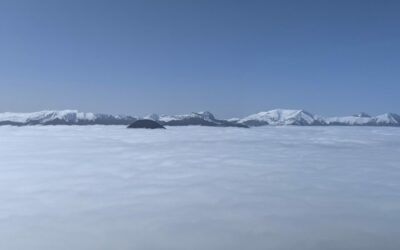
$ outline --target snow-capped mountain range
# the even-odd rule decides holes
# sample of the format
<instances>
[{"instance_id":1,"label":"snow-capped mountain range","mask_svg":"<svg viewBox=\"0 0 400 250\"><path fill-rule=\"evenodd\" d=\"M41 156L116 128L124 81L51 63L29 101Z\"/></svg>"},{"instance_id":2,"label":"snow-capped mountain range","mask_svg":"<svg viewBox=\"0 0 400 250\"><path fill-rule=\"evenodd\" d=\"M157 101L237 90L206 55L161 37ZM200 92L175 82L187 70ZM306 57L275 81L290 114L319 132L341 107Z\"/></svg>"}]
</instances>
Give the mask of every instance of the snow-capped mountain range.
<instances>
[{"instance_id":1,"label":"snow-capped mountain range","mask_svg":"<svg viewBox=\"0 0 400 250\"><path fill-rule=\"evenodd\" d=\"M331 117L325 118L315 115L303 110L275 109L267 111L256 113L243 118L234 118L226 120L215 118L213 114L209 112L194 112L190 114L176 115L162 115L152 114L144 117L120 115L115 115L88 113L73 110L51 111L44 111L29 113L9 113L11 112L0 113L0 125L13 125L17 126L34 125L93 125L97 124L102 125L128 125L139 119L148 119L156 121L162 125L169 126L178 126L195 125L208 126L231 127L248 127L269 125L276 126L286 125L309 126L317 125L322 126L400 126L400 115L392 113L388 113L376 116L369 116L368 114L362 113L356 115L339 117Z\"/></svg>"},{"instance_id":2,"label":"snow-capped mountain range","mask_svg":"<svg viewBox=\"0 0 400 250\"><path fill-rule=\"evenodd\" d=\"M304 110L292 110L277 109L264 112L262 112L248 116L237 121L238 123L245 124L249 126L274 125L298 125L302 126L323 125L353 126L400 126L400 116L392 113L388 113L372 117L364 113L350 116L324 118L319 116L314 115Z\"/></svg>"},{"instance_id":3,"label":"snow-capped mountain range","mask_svg":"<svg viewBox=\"0 0 400 250\"><path fill-rule=\"evenodd\" d=\"M237 121L239 123L244 124L250 126L275 125L325 125L324 119L319 118L308 112L301 110L292 110L276 109L251 115Z\"/></svg>"},{"instance_id":4,"label":"snow-capped mountain range","mask_svg":"<svg viewBox=\"0 0 400 250\"><path fill-rule=\"evenodd\" d=\"M329 125L356 125L377 126L400 126L400 116L396 114L392 113L387 113L380 115L372 117L364 113L360 113L362 114L357 115L341 117L333 117L325 119L326 123Z\"/></svg>"},{"instance_id":5,"label":"snow-capped mountain range","mask_svg":"<svg viewBox=\"0 0 400 250\"><path fill-rule=\"evenodd\" d=\"M30 113L12 113L8 112L4 113L0 113L0 125L14 125L18 126L29 125L93 125L97 124L106 125L124 125L132 123L138 119L137 117L118 115L97 114L80 112L76 110L64 110L60 111L42 111Z\"/></svg>"},{"instance_id":6,"label":"snow-capped mountain range","mask_svg":"<svg viewBox=\"0 0 400 250\"><path fill-rule=\"evenodd\" d=\"M234 122L227 120L222 120L216 119L212 113L208 112L194 112L190 114L180 115L162 115L160 116L156 114L152 114L143 118L150 119L156 121L162 125L171 126L195 125L209 126L230 127L247 127L247 125L245 124Z\"/></svg>"}]
</instances>

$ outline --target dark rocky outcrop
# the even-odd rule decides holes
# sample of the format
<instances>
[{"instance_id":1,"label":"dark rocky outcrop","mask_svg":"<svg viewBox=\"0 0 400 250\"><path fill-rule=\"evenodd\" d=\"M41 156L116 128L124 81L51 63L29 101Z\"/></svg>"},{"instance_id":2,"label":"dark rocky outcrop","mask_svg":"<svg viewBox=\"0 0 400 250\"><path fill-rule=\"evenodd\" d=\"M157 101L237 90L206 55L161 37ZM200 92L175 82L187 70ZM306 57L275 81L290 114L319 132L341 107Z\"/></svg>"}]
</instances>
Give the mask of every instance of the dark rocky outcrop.
<instances>
[{"instance_id":1,"label":"dark rocky outcrop","mask_svg":"<svg viewBox=\"0 0 400 250\"><path fill-rule=\"evenodd\" d=\"M162 125L167 126L192 126L190 125L217 127L233 127L248 128L248 126L244 124L240 124L236 122L226 121L228 120L222 120L216 119L212 113L208 112L192 112L194 113L184 115L166 116L159 116L155 114L149 115L148 118L152 120L156 121Z\"/></svg>"},{"instance_id":2,"label":"dark rocky outcrop","mask_svg":"<svg viewBox=\"0 0 400 250\"><path fill-rule=\"evenodd\" d=\"M138 128L155 129L165 129L165 127L156 122L152 120L146 119L142 119L144 120L138 120L129 125L128 128Z\"/></svg>"}]
</instances>

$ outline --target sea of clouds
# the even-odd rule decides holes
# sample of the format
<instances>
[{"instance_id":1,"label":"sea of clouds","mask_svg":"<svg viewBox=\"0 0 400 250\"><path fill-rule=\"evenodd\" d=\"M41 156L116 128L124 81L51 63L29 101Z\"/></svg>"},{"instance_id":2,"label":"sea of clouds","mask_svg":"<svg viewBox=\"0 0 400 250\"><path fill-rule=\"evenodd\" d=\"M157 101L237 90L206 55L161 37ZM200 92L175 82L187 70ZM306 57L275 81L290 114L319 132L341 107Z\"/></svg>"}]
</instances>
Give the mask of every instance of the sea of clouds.
<instances>
[{"instance_id":1,"label":"sea of clouds","mask_svg":"<svg viewBox=\"0 0 400 250\"><path fill-rule=\"evenodd\" d=\"M165 130L129 130L122 126L44 126L10 127L0 127L0 249L15 250L37 249L44 250L64 250L201 249L257 250L330 249L400 249L400 128L349 127L262 127L249 129L201 127L169 127Z\"/></svg>"}]
</instances>

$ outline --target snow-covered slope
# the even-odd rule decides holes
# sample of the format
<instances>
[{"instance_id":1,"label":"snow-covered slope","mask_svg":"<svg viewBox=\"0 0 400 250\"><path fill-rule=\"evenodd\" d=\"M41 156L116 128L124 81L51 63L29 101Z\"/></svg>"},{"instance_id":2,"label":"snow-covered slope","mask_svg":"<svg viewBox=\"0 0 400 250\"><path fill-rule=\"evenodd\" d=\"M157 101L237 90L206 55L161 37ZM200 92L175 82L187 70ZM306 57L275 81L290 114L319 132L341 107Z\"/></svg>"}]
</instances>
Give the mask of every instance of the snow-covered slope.
<instances>
[{"instance_id":1,"label":"snow-covered slope","mask_svg":"<svg viewBox=\"0 0 400 250\"><path fill-rule=\"evenodd\" d=\"M85 113L74 110L63 110L61 111L44 111L29 113L12 113L8 112L4 113L0 113L0 125L58 125L84 125L99 124L110 125L129 124L138 119L130 116L116 116L104 114Z\"/></svg>"},{"instance_id":2,"label":"snow-covered slope","mask_svg":"<svg viewBox=\"0 0 400 250\"><path fill-rule=\"evenodd\" d=\"M227 120L217 119L211 112L194 112L190 114L178 115L162 115L152 114L143 118L153 120L163 125L172 126L182 126L193 125L227 127L241 127L271 125L275 126L286 125L309 126L317 125L364 126L400 126L400 116L393 113L387 113L376 116L370 116L364 113L349 116L322 118L303 110L276 109L251 115L241 119L236 118ZM10 112L0 113L0 125L14 125L18 126L31 125L93 125L97 124L104 125L128 125L139 119L138 117L119 115L101 114L80 112L76 110L63 110L59 111L43 111L28 113L12 113Z\"/></svg>"},{"instance_id":3,"label":"snow-covered slope","mask_svg":"<svg viewBox=\"0 0 400 250\"><path fill-rule=\"evenodd\" d=\"M271 111L261 112L248 116L238 121L238 123L244 124L250 126L275 125L324 125L325 123L321 118L316 117L312 114L303 110L294 110L276 109Z\"/></svg>"},{"instance_id":4,"label":"snow-covered slope","mask_svg":"<svg viewBox=\"0 0 400 250\"><path fill-rule=\"evenodd\" d=\"M215 118L213 114L209 112L194 112L190 114L178 115L162 115L160 116L156 114L152 114L145 117L147 119L151 119L158 122L163 125L172 126L178 126L195 125L208 126L231 127L247 127L246 125L237 123L238 122L233 122L225 120L220 120Z\"/></svg>"},{"instance_id":5,"label":"snow-covered slope","mask_svg":"<svg viewBox=\"0 0 400 250\"><path fill-rule=\"evenodd\" d=\"M176 115L168 116L170 115L164 115L159 117L159 121L161 122L165 122L165 123L177 121L190 120L197 119L208 122L212 122L217 121L212 113L208 112L194 112L190 114Z\"/></svg>"},{"instance_id":6,"label":"snow-covered slope","mask_svg":"<svg viewBox=\"0 0 400 250\"><path fill-rule=\"evenodd\" d=\"M372 117L364 113L362 113L358 115L339 117L335 117L327 118L325 120L328 125L337 125L358 126L400 126L400 116L396 114L390 113L388 113Z\"/></svg>"},{"instance_id":7,"label":"snow-covered slope","mask_svg":"<svg viewBox=\"0 0 400 250\"><path fill-rule=\"evenodd\" d=\"M386 114L379 115L375 117L376 121L376 125L386 125L393 126L391 125L400 126L400 116L396 114L390 113L384 113Z\"/></svg>"},{"instance_id":8,"label":"snow-covered slope","mask_svg":"<svg viewBox=\"0 0 400 250\"><path fill-rule=\"evenodd\" d=\"M15 125L19 126L28 125L92 125L96 124L111 125L128 125L137 120L137 117L127 116L87 113L81 112L74 110L63 110L61 111L44 111L29 113L12 113L8 112L4 113L0 113L0 125ZM146 119L150 119L158 122L163 125L175 126L196 125L210 126L243 127L248 127L245 125L223 120L216 119L212 113L208 112L198 112L185 115L177 115L169 116L165 115L161 116L154 114L145 117Z\"/></svg>"},{"instance_id":9,"label":"snow-covered slope","mask_svg":"<svg viewBox=\"0 0 400 250\"><path fill-rule=\"evenodd\" d=\"M362 113L350 116L324 118L317 116L303 110L296 110L277 109L250 115L236 122L250 126L277 125L297 125L301 126L322 125L330 125L353 126L400 126L400 116L393 113L388 113L372 117L366 113Z\"/></svg>"}]
</instances>

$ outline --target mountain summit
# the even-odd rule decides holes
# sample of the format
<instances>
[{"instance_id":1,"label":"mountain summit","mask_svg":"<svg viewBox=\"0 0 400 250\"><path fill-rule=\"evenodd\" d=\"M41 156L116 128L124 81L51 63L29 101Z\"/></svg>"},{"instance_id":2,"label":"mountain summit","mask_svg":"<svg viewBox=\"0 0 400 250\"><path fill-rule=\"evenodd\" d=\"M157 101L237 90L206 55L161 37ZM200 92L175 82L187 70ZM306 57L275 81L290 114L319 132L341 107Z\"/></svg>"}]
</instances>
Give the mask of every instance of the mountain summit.
<instances>
[{"instance_id":1,"label":"mountain summit","mask_svg":"<svg viewBox=\"0 0 400 250\"><path fill-rule=\"evenodd\" d=\"M381 115L373 116L363 113L347 116L322 118L304 110L280 109L274 109L253 114L243 118L235 118L226 120L222 119L217 119L212 113L207 111L201 112L193 112L189 114L175 115L164 115L150 114L143 119L153 120L164 126L183 126L194 125L220 127L247 127L268 125L273 126L291 125L300 126L313 126L317 125L322 126L400 126L400 115L392 113L386 113ZM17 126L34 125L129 125L141 118L135 116L100 114L86 112L80 112L76 110L62 110L60 111L43 111L28 113L12 113L10 112L0 113L0 125L13 125Z\"/></svg>"},{"instance_id":2,"label":"mountain summit","mask_svg":"<svg viewBox=\"0 0 400 250\"><path fill-rule=\"evenodd\" d=\"M334 125L357 126L400 126L400 116L396 114L390 113L386 113L381 115L380 115L372 117L373 116L365 115L361 116L361 115L350 116L336 117L326 118L325 120L328 126L329 125Z\"/></svg>"},{"instance_id":3,"label":"mountain summit","mask_svg":"<svg viewBox=\"0 0 400 250\"><path fill-rule=\"evenodd\" d=\"M207 111L203 112L194 112L190 114L176 115L171 116L167 115L163 115L159 116L160 115L152 114L146 117L147 119L151 119L158 122L162 125L169 126L177 126L198 125L203 126L226 127L247 127L247 125L242 124L225 120L220 120L215 118L215 116L210 112Z\"/></svg>"},{"instance_id":4,"label":"mountain summit","mask_svg":"<svg viewBox=\"0 0 400 250\"><path fill-rule=\"evenodd\" d=\"M0 125L15 125L19 126L28 125L92 125L96 124L105 125L126 125L131 123L137 120L137 117L118 115L99 114L89 113L80 112L76 110L62 110L60 111L42 111L30 113L12 113L8 112L4 113L0 113Z\"/></svg>"},{"instance_id":5,"label":"mountain summit","mask_svg":"<svg viewBox=\"0 0 400 250\"><path fill-rule=\"evenodd\" d=\"M309 125L324 125L325 123L324 121L316 117L310 113L306 111L302 110L293 110L277 109L264 112L260 112L246 117L237 122L243 124L250 126L275 125L302 125L300 126Z\"/></svg>"}]
</instances>

